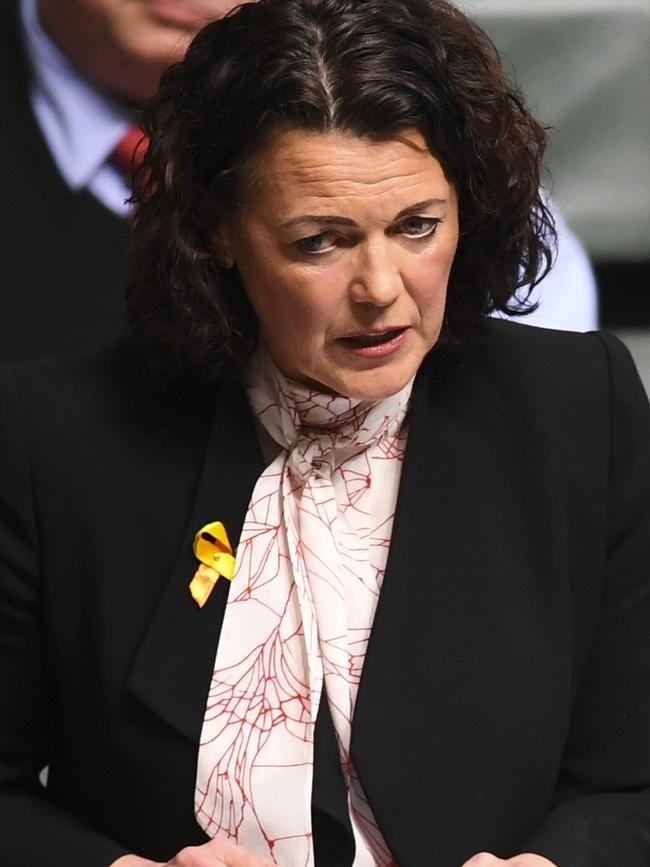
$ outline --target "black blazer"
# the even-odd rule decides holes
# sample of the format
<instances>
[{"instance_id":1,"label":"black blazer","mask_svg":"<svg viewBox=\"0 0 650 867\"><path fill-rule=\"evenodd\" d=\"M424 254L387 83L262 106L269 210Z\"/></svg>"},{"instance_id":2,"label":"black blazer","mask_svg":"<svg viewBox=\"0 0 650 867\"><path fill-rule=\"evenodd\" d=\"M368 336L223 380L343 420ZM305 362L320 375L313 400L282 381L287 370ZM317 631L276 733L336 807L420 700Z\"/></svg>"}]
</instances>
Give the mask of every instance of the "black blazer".
<instances>
[{"instance_id":1,"label":"black blazer","mask_svg":"<svg viewBox=\"0 0 650 867\"><path fill-rule=\"evenodd\" d=\"M66 187L32 112L29 99L29 72L18 22L18 0L0 0L0 107L3 133L0 137L0 180L3 192L2 257L2 279L0 289L0 360L20 360L96 347L123 331L123 289L126 277L128 222L113 214L85 191L73 192Z\"/></svg>"},{"instance_id":2,"label":"black blazer","mask_svg":"<svg viewBox=\"0 0 650 867\"><path fill-rule=\"evenodd\" d=\"M507 857L531 849L566 867L648 867L650 852L650 411L628 353L614 338L602 335L572 335L494 321L474 344L459 350L436 348L425 361L414 387L408 441L388 565L367 654L353 725L351 753L377 821L400 867L455 867L483 848ZM239 387L152 390L120 346L94 358L5 368L0 383L0 853L10 867L103 867L128 850L162 860L186 844L204 839L191 814L198 738L227 589L222 580L202 611L187 592L195 567L190 543L198 527L220 518L236 540L262 459L245 397ZM331 823L320 836L328 841L340 830L330 726L319 719L314 809ZM37 784L38 769L50 763L48 791ZM337 860L318 855L318 864L350 864L341 848Z\"/></svg>"}]
</instances>

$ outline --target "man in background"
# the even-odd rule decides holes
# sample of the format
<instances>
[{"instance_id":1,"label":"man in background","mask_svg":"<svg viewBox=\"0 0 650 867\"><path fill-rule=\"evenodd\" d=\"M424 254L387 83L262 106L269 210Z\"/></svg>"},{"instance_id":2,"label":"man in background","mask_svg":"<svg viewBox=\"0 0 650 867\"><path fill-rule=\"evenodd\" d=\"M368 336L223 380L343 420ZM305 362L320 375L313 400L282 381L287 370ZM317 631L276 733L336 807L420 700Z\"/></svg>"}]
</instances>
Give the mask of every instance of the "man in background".
<instances>
[{"instance_id":1,"label":"man in background","mask_svg":"<svg viewBox=\"0 0 650 867\"><path fill-rule=\"evenodd\" d=\"M182 57L194 33L238 4L237 0L0 0L0 107L3 112L3 132L0 143L5 222L2 238L3 279L0 288L0 360L18 360L90 349L122 332L122 299L125 287L129 215L129 172L139 103L155 91L160 77L169 64ZM565 226L561 226L560 254L556 266L533 296L540 301L540 309L522 322L586 331L596 326L596 291L586 254Z\"/></svg>"},{"instance_id":2,"label":"man in background","mask_svg":"<svg viewBox=\"0 0 650 867\"><path fill-rule=\"evenodd\" d=\"M0 0L0 107L4 116L0 141L4 226L1 236L3 273L0 289L0 360L16 360L91 348L121 332L129 222L128 140L137 118L137 104L155 91L160 76L170 63L182 57L193 35L205 24L237 5L236 0Z\"/></svg>"}]
</instances>

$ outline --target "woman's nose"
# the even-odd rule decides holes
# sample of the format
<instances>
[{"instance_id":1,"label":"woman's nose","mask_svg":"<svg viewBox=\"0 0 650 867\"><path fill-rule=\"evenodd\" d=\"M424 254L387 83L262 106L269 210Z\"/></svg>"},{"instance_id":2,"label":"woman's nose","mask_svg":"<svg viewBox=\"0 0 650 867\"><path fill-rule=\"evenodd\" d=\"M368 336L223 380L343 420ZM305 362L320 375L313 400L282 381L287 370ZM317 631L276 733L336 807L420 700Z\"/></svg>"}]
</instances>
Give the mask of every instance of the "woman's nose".
<instances>
[{"instance_id":1,"label":"woman's nose","mask_svg":"<svg viewBox=\"0 0 650 867\"><path fill-rule=\"evenodd\" d=\"M361 250L356 263L355 272L350 283L350 296L355 303L366 304L371 304L378 307L388 306L394 302L401 292L402 280L400 269L394 251L390 250L388 241L367 246L366 250Z\"/></svg>"}]
</instances>

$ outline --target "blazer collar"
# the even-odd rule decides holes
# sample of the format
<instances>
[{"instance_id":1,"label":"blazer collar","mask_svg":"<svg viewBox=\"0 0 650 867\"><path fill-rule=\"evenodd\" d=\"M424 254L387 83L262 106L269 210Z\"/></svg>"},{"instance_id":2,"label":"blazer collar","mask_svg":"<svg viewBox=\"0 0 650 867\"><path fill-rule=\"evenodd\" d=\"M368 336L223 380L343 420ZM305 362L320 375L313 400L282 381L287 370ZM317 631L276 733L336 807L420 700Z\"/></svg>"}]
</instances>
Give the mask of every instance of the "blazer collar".
<instances>
[{"instance_id":1,"label":"blazer collar","mask_svg":"<svg viewBox=\"0 0 650 867\"><path fill-rule=\"evenodd\" d=\"M206 605L200 609L190 595L189 584L198 565L192 550L192 543L197 530L209 522L221 520L234 544L239 537L251 493L264 464L251 414L243 387L233 386L221 389L218 393L203 463L194 501L191 505L177 556L163 595L148 628L129 675L127 689L158 715L189 738L198 742L207 692L229 586L225 579L220 578ZM175 507L182 509L185 504L179 502Z\"/></svg>"}]
</instances>

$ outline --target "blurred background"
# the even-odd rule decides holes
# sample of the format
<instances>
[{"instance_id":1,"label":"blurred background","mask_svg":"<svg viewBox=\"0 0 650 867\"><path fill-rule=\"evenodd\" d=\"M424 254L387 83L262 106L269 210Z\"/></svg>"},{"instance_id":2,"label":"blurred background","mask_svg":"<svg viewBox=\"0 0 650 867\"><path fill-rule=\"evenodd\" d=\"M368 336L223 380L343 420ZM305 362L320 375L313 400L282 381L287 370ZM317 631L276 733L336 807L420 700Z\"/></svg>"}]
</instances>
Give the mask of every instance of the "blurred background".
<instances>
[{"instance_id":1,"label":"blurred background","mask_svg":"<svg viewBox=\"0 0 650 867\"><path fill-rule=\"evenodd\" d=\"M548 161L551 194L572 229L585 245L594 264L599 290L601 326L619 334L630 347L650 392L650 0L462 0L458 4L487 30L536 114L552 128Z\"/></svg>"}]
</instances>

